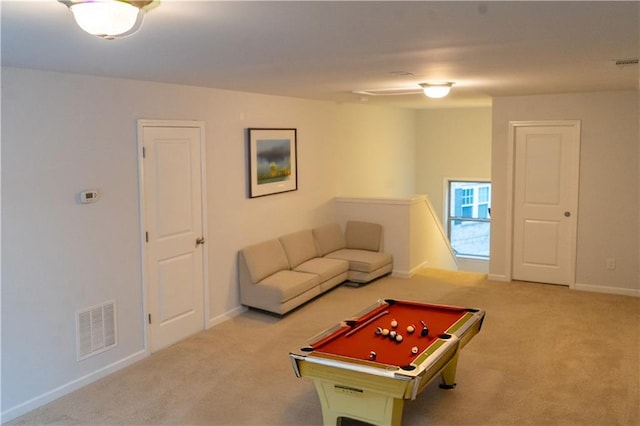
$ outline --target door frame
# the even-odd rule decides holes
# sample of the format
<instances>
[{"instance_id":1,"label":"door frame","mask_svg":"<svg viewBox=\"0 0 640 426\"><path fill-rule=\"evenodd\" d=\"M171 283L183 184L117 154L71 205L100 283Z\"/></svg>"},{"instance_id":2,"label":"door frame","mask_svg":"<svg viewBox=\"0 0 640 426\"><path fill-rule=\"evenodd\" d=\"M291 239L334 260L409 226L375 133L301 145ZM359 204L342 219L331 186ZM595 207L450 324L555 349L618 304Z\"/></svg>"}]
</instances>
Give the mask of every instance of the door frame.
<instances>
[{"instance_id":1,"label":"door frame","mask_svg":"<svg viewBox=\"0 0 640 426\"><path fill-rule=\"evenodd\" d=\"M560 126L573 127L576 134L576 145L574 148L576 151L577 162L572 179L573 186L579 190L579 185L581 120L533 120L531 121L510 121L509 124L507 154L507 180L506 214L505 257L506 263L507 281L511 281L513 274L513 261L514 203L515 169L515 156L516 130L521 127L537 127ZM571 275L569 279L569 289L575 289L576 285L576 274L577 230L577 218L573 223L571 231L572 240L570 257L572 265L571 270ZM577 194L574 201L576 206L571 210L578 214L579 201L579 194Z\"/></svg>"},{"instance_id":2,"label":"door frame","mask_svg":"<svg viewBox=\"0 0 640 426\"><path fill-rule=\"evenodd\" d=\"M146 355L150 355L149 316L149 289L146 235L146 217L144 167L143 136L145 127L166 127L171 128L180 127L195 128L199 129L200 135L201 190L202 204L201 210L202 220L202 235L206 242L202 245L203 255L203 277L204 285L203 304L203 329L207 329L210 308L209 303L208 236L207 218L206 155L205 121L137 119L137 150L139 191L138 191L141 258L140 256L142 288L143 314L141 319L143 323L144 351Z\"/></svg>"}]
</instances>

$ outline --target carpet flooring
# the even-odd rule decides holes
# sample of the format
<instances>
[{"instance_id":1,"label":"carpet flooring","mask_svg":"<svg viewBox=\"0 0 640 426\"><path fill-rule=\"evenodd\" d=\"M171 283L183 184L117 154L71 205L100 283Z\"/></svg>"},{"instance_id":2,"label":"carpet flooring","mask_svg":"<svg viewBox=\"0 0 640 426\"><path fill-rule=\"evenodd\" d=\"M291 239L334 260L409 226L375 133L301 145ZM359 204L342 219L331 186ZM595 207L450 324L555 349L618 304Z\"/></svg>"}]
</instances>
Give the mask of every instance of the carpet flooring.
<instances>
[{"instance_id":1,"label":"carpet flooring","mask_svg":"<svg viewBox=\"0 0 640 426\"><path fill-rule=\"evenodd\" d=\"M314 335L383 298L407 299L485 309L487 313L482 330L461 352L454 390L441 390L434 381L415 400L404 403L403 425L640 425L640 299L632 297L575 291L565 287L523 282L491 282L482 274L425 269L409 279L385 277L361 287L340 286L281 318L251 310L156 353L135 364L11 421L12 425L322 425L321 407L312 380L295 377L288 353ZM342 426L361 424L344 418Z\"/></svg>"}]
</instances>

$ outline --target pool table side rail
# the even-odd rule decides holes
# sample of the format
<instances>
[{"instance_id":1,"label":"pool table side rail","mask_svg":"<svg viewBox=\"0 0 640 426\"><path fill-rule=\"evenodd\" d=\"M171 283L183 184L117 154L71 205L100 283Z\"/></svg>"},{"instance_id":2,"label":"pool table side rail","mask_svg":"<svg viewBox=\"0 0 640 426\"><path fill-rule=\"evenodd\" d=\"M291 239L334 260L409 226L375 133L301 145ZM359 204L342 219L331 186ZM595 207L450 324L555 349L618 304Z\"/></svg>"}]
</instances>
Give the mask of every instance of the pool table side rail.
<instances>
[{"instance_id":1,"label":"pool table side rail","mask_svg":"<svg viewBox=\"0 0 640 426\"><path fill-rule=\"evenodd\" d=\"M473 310L466 313L457 321L448 328L445 332L447 334L454 335L461 339L469 330L469 329L478 323L478 331L479 331L484 320L485 315L485 311L481 310Z\"/></svg>"},{"instance_id":2,"label":"pool table side rail","mask_svg":"<svg viewBox=\"0 0 640 426\"><path fill-rule=\"evenodd\" d=\"M313 352L305 354L294 352L290 352L296 376L301 377L297 361L301 361L325 365L346 370L356 371L374 375L403 380L410 380L421 376L443 357L447 363L458 350L460 344L459 340L455 335L448 339L442 339L438 338L421 353L411 365L417 368L410 370L406 370L398 366L386 364L338 355L323 353L325 352Z\"/></svg>"},{"instance_id":3,"label":"pool table side rail","mask_svg":"<svg viewBox=\"0 0 640 426\"><path fill-rule=\"evenodd\" d=\"M450 305L440 304L436 304L425 302L391 299L380 299L377 304L386 304L392 306L396 304L431 309L436 309L452 311L458 312L465 311L476 311L479 309Z\"/></svg>"},{"instance_id":4,"label":"pool table side rail","mask_svg":"<svg viewBox=\"0 0 640 426\"><path fill-rule=\"evenodd\" d=\"M460 342L460 349L464 348L469 342L473 337L479 333L482 327L485 317L485 311L480 311L473 316L480 317L473 321L468 321L468 327L465 327L464 332L457 331Z\"/></svg>"},{"instance_id":5,"label":"pool table side rail","mask_svg":"<svg viewBox=\"0 0 640 426\"><path fill-rule=\"evenodd\" d=\"M411 301L388 298L380 299L379 300L346 319L342 322L352 325L368 319L386 308L390 308L397 304L422 308L437 309L453 311L466 311L473 312L478 311L478 309L472 308L467 308L458 306Z\"/></svg>"},{"instance_id":6,"label":"pool table side rail","mask_svg":"<svg viewBox=\"0 0 640 426\"><path fill-rule=\"evenodd\" d=\"M419 392L438 376L460 350L460 340L454 336L448 340L439 339L423 352L419 358L421 363L415 370L407 371L397 367L354 359L349 359L345 357L328 355L323 353L305 354L290 353L291 362L295 373L298 378L305 377L326 379L327 371L335 371L335 380L339 381L341 372L353 372L349 375L352 379L354 374L363 374L369 377L378 377L374 381L384 380L398 381L406 384L400 385L403 390L401 398L414 400ZM316 371L323 371L320 377Z\"/></svg>"},{"instance_id":7,"label":"pool table side rail","mask_svg":"<svg viewBox=\"0 0 640 426\"><path fill-rule=\"evenodd\" d=\"M346 370L355 371L373 375L391 378L395 378L399 376L403 380L408 380L412 377L404 374L398 374L399 371L403 371L398 367L390 366L383 364L376 365L372 363L363 360L338 356L321 353L316 353L309 355L305 355L294 353L290 353L290 357L294 360L295 365L294 369L298 378L300 370L297 361L301 361L316 364L325 365Z\"/></svg>"},{"instance_id":8,"label":"pool table side rail","mask_svg":"<svg viewBox=\"0 0 640 426\"><path fill-rule=\"evenodd\" d=\"M311 338L306 341L305 345L300 348L301 351L306 352L310 352L314 350L318 347L326 344L340 337L341 337L352 329L352 327L348 325L343 321L329 328L322 331L315 335Z\"/></svg>"},{"instance_id":9,"label":"pool table side rail","mask_svg":"<svg viewBox=\"0 0 640 426\"><path fill-rule=\"evenodd\" d=\"M368 317L373 316L378 312L384 309L390 305L383 299L379 299L379 300L347 318L345 321L346 323L350 323L362 321L367 319Z\"/></svg>"}]
</instances>

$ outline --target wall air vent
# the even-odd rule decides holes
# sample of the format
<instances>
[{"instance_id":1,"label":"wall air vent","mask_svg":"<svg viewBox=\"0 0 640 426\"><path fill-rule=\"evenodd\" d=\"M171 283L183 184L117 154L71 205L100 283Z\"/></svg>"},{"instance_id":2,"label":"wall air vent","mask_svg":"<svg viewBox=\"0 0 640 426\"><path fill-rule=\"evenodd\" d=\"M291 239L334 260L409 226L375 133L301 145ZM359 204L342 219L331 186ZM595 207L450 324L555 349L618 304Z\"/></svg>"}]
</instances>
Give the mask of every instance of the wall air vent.
<instances>
[{"instance_id":1,"label":"wall air vent","mask_svg":"<svg viewBox=\"0 0 640 426\"><path fill-rule=\"evenodd\" d=\"M79 361L117 346L116 319L116 306L115 301L110 301L103 304L85 309L77 312L77 360Z\"/></svg>"}]
</instances>

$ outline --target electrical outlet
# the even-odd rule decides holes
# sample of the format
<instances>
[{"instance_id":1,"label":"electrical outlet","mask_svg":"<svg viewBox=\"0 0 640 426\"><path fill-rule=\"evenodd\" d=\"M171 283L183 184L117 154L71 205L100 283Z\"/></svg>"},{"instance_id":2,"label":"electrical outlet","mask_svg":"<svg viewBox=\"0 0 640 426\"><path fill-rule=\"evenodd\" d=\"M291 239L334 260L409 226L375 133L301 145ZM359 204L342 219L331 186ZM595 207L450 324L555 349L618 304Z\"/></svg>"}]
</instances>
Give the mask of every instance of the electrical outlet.
<instances>
[{"instance_id":1,"label":"electrical outlet","mask_svg":"<svg viewBox=\"0 0 640 426\"><path fill-rule=\"evenodd\" d=\"M607 258L606 261L606 267L608 270L612 270L616 269L616 259L614 258Z\"/></svg>"}]
</instances>

